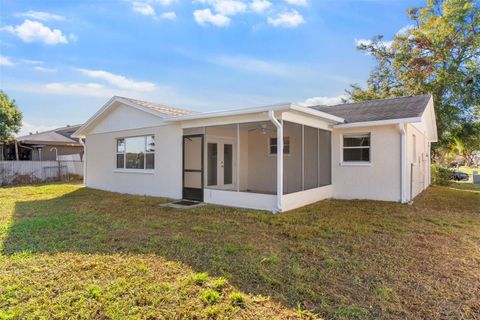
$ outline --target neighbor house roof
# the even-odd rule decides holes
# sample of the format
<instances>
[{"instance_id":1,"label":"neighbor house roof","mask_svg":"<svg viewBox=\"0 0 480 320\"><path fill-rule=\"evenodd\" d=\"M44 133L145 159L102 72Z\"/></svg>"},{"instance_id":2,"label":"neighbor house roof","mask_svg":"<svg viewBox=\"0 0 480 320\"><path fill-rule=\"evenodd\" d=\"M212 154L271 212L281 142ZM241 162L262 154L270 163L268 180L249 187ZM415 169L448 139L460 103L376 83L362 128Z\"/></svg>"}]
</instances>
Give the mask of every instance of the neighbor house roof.
<instances>
[{"instance_id":1,"label":"neighbor house roof","mask_svg":"<svg viewBox=\"0 0 480 320\"><path fill-rule=\"evenodd\" d=\"M82 146L76 139L72 138L73 133L82 126L80 125L75 125L73 126L68 126L55 129L47 131L21 136L16 138L16 141L26 144L38 144L59 145Z\"/></svg>"},{"instance_id":2,"label":"neighbor house roof","mask_svg":"<svg viewBox=\"0 0 480 320\"><path fill-rule=\"evenodd\" d=\"M346 123L365 122L387 120L400 119L417 118L421 117L427 106L431 98L431 95L427 95L413 96L385 99L374 100L355 103L349 103L330 106L312 106L311 108L343 118L344 118Z\"/></svg>"}]
</instances>

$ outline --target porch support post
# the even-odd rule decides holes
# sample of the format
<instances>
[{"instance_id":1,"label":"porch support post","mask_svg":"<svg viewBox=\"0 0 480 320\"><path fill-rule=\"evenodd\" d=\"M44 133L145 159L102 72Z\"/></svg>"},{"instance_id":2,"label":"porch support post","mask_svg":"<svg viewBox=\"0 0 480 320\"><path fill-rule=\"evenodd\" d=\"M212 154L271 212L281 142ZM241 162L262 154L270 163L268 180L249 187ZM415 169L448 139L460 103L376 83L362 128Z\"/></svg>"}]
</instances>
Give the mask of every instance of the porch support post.
<instances>
[{"instance_id":1,"label":"porch support post","mask_svg":"<svg viewBox=\"0 0 480 320\"><path fill-rule=\"evenodd\" d=\"M283 150L284 146L283 139L283 123L280 122L275 118L273 110L270 110L268 113L269 118L276 127L277 129L277 209L280 213L282 211L282 207L283 185Z\"/></svg>"},{"instance_id":2,"label":"porch support post","mask_svg":"<svg viewBox=\"0 0 480 320\"><path fill-rule=\"evenodd\" d=\"M305 127L302 123L302 156L301 154L302 160L301 169L302 175L301 179L302 185L302 191L305 190L305 141L304 143L305 135Z\"/></svg>"},{"instance_id":3,"label":"porch support post","mask_svg":"<svg viewBox=\"0 0 480 320\"><path fill-rule=\"evenodd\" d=\"M236 176L237 176L236 180L237 188L236 188L238 193L240 190L240 125L238 122L236 127L237 131L237 139L236 143L237 147L237 161Z\"/></svg>"}]
</instances>

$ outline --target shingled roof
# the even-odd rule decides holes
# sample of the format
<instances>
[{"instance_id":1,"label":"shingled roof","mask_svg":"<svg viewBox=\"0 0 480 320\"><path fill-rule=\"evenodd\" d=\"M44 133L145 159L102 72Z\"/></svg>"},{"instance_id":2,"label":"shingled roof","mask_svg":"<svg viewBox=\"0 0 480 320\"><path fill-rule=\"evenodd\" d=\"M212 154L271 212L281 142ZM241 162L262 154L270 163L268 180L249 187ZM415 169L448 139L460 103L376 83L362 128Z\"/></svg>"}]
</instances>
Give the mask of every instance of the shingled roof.
<instances>
[{"instance_id":1,"label":"shingled roof","mask_svg":"<svg viewBox=\"0 0 480 320\"><path fill-rule=\"evenodd\" d=\"M385 99L367 101L363 102L342 104L330 106L312 106L311 108L340 117L347 123L400 119L421 117L432 96L428 94L427 95L413 96Z\"/></svg>"},{"instance_id":2,"label":"shingled roof","mask_svg":"<svg viewBox=\"0 0 480 320\"><path fill-rule=\"evenodd\" d=\"M151 109L169 116L174 116L189 115L197 113L192 111L168 106L149 102L130 98L117 96L120 98L126 100L143 107Z\"/></svg>"},{"instance_id":3,"label":"shingled roof","mask_svg":"<svg viewBox=\"0 0 480 320\"><path fill-rule=\"evenodd\" d=\"M76 145L81 146L77 139L71 137L72 135L81 125L75 125L73 126L68 126L59 128L52 130L30 134L25 136L20 136L15 139L19 142L29 144L38 144L61 145L70 145L74 146Z\"/></svg>"}]
</instances>

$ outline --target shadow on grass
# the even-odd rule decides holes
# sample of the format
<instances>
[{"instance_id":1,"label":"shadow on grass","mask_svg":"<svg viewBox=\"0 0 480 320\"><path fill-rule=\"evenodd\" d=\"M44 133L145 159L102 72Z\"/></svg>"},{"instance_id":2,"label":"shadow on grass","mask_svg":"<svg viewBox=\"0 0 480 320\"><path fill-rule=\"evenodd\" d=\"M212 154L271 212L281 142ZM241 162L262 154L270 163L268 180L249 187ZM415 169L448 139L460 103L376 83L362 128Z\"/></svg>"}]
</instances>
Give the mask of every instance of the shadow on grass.
<instances>
[{"instance_id":1,"label":"shadow on grass","mask_svg":"<svg viewBox=\"0 0 480 320\"><path fill-rule=\"evenodd\" d=\"M406 249L413 244L408 224L411 208L400 204L370 201L327 201L295 211L275 216L261 212L212 206L206 206L188 210L181 210L159 206L166 199L124 195L83 188L56 198L45 200L19 201L15 204L13 221L3 243L2 254L7 255L23 252L54 254L60 252L115 254L153 254L188 265L197 272L207 272L213 276L223 276L243 292L266 295L290 308L295 308L300 302L330 316L345 313L346 317L356 313L378 316L387 314L406 315L399 311L402 307L384 301L375 292L387 285L396 277L406 276L404 266L423 258L405 255ZM408 284L408 278L400 279Z\"/></svg>"},{"instance_id":2,"label":"shadow on grass","mask_svg":"<svg viewBox=\"0 0 480 320\"><path fill-rule=\"evenodd\" d=\"M278 233L271 228L275 221L269 213L212 206L208 206L187 210L181 210L159 206L167 199L124 195L85 188L72 192L49 200L16 201L12 221L3 244L2 253L7 256L21 252L53 254L63 252L71 252L85 254L155 254L168 260L184 263L197 272L207 272L212 276L221 276L226 278L241 291L269 296L287 306L295 308L299 302L318 299L302 277L310 273L303 267L308 265L304 257L305 251L289 252L296 249L287 247L288 235ZM324 275L323 268L328 266L320 261L318 266L320 273L314 272L317 283ZM336 231L325 231L324 239L333 237ZM320 250L312 243L306 251ZM292 268L298 273L292 276Z\"/></svg>"}]
</instances>

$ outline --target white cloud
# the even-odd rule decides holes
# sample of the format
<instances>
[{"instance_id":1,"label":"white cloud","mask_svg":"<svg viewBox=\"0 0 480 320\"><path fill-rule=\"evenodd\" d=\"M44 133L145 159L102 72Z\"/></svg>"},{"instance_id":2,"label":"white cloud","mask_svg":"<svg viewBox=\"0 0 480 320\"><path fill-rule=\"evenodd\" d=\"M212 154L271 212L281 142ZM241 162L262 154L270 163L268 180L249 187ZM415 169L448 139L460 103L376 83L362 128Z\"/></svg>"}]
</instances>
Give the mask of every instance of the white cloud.
<instances>
[{"instance_id":1,"label":"white cloud","mask_svg":"<svg viewBox=\"0 0 480 320\"><path fill-rule=\"evenodd\" d=\"M40 66L35 66L33 69L37 71L51 73L56 72L57 70L52 68L48 68Z\"/></svg>"},{"instance_id":2,"label":"white cloud","mask_svg":"<svg viewBox=\"0 0 480 320\"><path fill-rule=\"evenodd\" d=\"M415 26L410 24L408 25L407 25L401 28L397 33L397 35L401 35L404 34L413 29L415 29Z\"/></svg>"},{"instance_id":3,"label":"white cloud","mask_svg":"<svg viewBox=\"0 0 480 320\"><path fill-rule=\"evenodd\" d=\"M252 11L259 13L263 12L268 9L272 6L272 3L266 0L254 0L250 3L250 7Z\"/></svg>"},{"instance_id":4,"label":"white cloud","mask_svg":"<svg viewBox=\"0 0 480 320\"><path fill-rule=\"evenodd\" d=\"M16 65L10 60L10 58L4 56L0 56L0 66L12 66Z\"/></svg>"},{"instance_id":5,"label":"white cloud","mask_svg":"<svg viewBox=\"0 0 480 320\"><path fill-rule=\"evenodd\" d=\"M53 126L38 124L34 124L29 122L23 121L22 126L17 136L18 137L22 136L29 135L29 133L33 133L46 131L53 130L57 128L62 127L61 125L57 126Z\"/></svg>"},{"instance_id":6,"label":"white cloud","mask_svg":"<svg viewBox=\"0 0 480 320\"><path fill-rule=\"evenodd\" d=\"M78 36L77 36L74 34L70 33L68 36L68 39L72 42L77 42L78 40Z\"/></svg>"},{"instance_id":7,"label":"white cloud","mask_svg":"<svg viewBox=\"0 0 480 320\"><path fill-rule=\"evenodd\" d=\"M29 10L29 11L21 13L17 13L16 16L19 17L25 17L43 21L61 21L65 20L65 17L55 14L47 13L49 12L35 11Z\"/></svg>"},{"instance_id":8,"label":"white cloud","mask_svg":"<svg viewBox=\"0 0 480 320\"><path fill-rule=\"evenodd\" d=\"M245 12L247 8L246 4L240 1L232 0L225 0L221 1L215 1L213 5L214 8L216 12L222 15L229 16L236 15L236 14Z\"/></svg>"},{"instance_id":9,"label":"white cloud","mask_svg":"<svg viewBox=\"0 0 480 320\"><path fill-rule=\"evenodd\" d=\"M218 56L208 60L211 63L221 66L239 70L242 71L247 71L251 72L269 74L279 76L289 75L288 67L282 64L249 57L243 56Z\"/></svg>"},{"instance_id":10,"label":"white cloud","mask_svg":"<svg viewBox=\"0 0 480 320\"><path fill-rule=\"evenodd\" d=\"M161 14L160 14L159 18L164 19L171 20L175 20L176 18L177 17L175 12L166 12Z\"/></svg>"},{"instance_id":11,"label":"white cloud","mask_svg":"<svg viewBox=\"0 0 480 320\"><path fill-rule=\"evenodd\" d=\"M155 12L154 8L150 5L146 3L140 2L133 2L132 5L132 9L133 11L146 16L155 16Z\"/></svg>"},{"instance_id":12,"label":"white cloud","mask_svg":"<svg viewBox=\"0 0 480 320\"><path fill-rule=\"evenodd\" d=\"M90 96L102 97L115 95L115 91L100 84L96 83L61 83L58 82L54 83L49 83L44 86L44 93L63 95Z\"/></svg>"},{"instance_id":13,"label":"white cloud","mask_svg":"<svg viewBox=\"0 0 480 320\"><path fill-rule=\"evenodd\" d=\"M307 107L311 106L324 105L333 105L340 104L344 101L341 100L345 98L344 94L339 96L333 97L322 96L309 98L304 101L300 102L298 102L299 105Z\"/></svg>"},{"instance_id":14,"label":"white cloud","mask_svg":"<svg viewBox=\"0 0 480 320\"><path fill-rule=\"evenodd\" d=\"M39 22L26 19L21 25L13 26L6 26L1 29L15 35L25 42L29 43L32 42L41 42L45 44L51 45L60 44L67 44L68 40L60 29L51 29Z\"/></svg>"},{"instance_id":15,"label":"white cloud","mask_svg":"<svg viewBox=\"0 0 480 320\"><path fill-rule=\"evenodd\" d=\"M204 26L208 24L211 24L218 27L225 27L229 25L230 23L230 18L224 15L220 14L213 14L210 9L206 8L208 9L199 10L195 10L193 14L196 22L200 25Z\"/></svg>"},{"instance_id":16,"label":"white cloud","mask_svg":"<svg viewBox=\"0 0 480 320\"><path fill-rule=\"evenodd\" d=\"M232 16L237 14L246 12L247 6L243 1L235 0L197 0L193 2L195 2L203 4L212 6L213 10L217 13L221 15L228 16Z\"/></svg>"},{"instance_id":17,"label":"white cloud","mask_svg":"<svg viewBox=\"0 0 480 320\"><path fill-rule=\"evenodd\" d=\"M286 2L291 5L303 6L307 6L308 4L308 0L283 0Z\"/></svg>"},{"instance_id":18,"label":"white cloud","mask_svg":"<svg viewBox=\"0 0 480 320\"><path fill-rule=\"evenodd\" d=\"M359 39L355 38L355 42L356 46L368 46L372 44L373 42L372 40L368 39ZM392 44L393 44L393 40L389 40L391 41L380 41L379 43L387 48L391 48Z\"/></svg>"},{"instance_id":19,"label":"white cloud","mask_svg":"<svg viewBox=\"0 0 480 320\"><path fill-rule=\"evenodd\" d=\"M43 61L33 60L26 59L22 59L22 62L26 64L35 65L43 64Z\"/></svg>"},{"instance_id":20,"label":"white cloud","mask_svg":"<svg viewBox=\"0 0 480 320\"><path fill-rule=\"evenodd\" d=\"M294 10L291 11L282 13L278 15L274 18L269 17L267 22L271 25L276 27L279 26L293 28L291 27L296 27L305 22L303 17L298 11Z\"/></svg>"},{"instance_id":21,"label":"white cloud","mask_svg":"<svg viewBox=\"0 0 480 320\"><path fill-rule=\"evenodd\" d=\"M163 6L169 6L175 2L175 0L156 0L156 2Z\"/></svg>"},{"instance_id":22,"label":"white cloud","mask_svg":"<svg viewBox=\"0 0 480 320\"><path fill-rule=\"evenodd\" d=\"M127 78L121 75L117 75L106 71L100 70L76 69L74 69L91 78L101 79L112 85L121 89L136 91L151 91L155 89L155 84L150 82L142 81L135 81Z\"/></svg>"}]
</instances>

